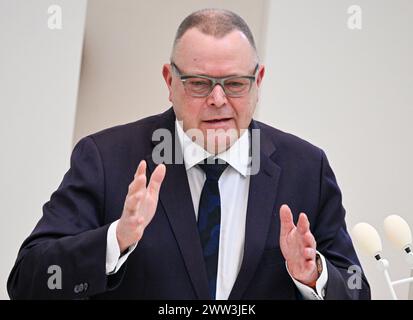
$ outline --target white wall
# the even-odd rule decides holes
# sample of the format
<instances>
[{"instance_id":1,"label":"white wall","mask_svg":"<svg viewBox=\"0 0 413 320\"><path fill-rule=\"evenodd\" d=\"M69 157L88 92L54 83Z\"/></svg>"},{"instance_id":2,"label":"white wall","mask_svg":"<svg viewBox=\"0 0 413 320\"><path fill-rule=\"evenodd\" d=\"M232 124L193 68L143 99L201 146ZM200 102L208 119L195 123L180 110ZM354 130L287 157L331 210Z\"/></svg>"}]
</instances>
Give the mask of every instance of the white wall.
<instances>
[{"instance_id":1,"label":"white wall","mask_svg":"<svg viewBox=\"0 0 413 320\"><path fill-rule=\"evenodd\" d=\"M384 238L382 221L387 215L396 213L404 217L413 229L413 187L413 125L413 86L413 2L409 0L388 1L384 0L342 1L313 0L309 1L281 0L270 2L266 41L265 61L267 70L258 117L275 126L298 135L321 147L326 151L343 192L349 230L358 222L364 221L373 224ZM374 299L389 299L390 295L381 273L376 270L372 259L364 256L360 253L360 257L371 285ZM401 255L395 252L383 238L384 253L391 261L390 274L396 279L410 275ZM347 29L347 7L356 3L362 7L362 31ZM401 298L407 298L407 285L397 291Z\"/></svg>"},{"instance_id":2,"label":"white wall","mask_svg":"<svg viewBox=\"0 0 413 320\"><path fill-rule=\"evenodd\" d=\"M0 273L0 299L7 299L6 280L15 260L20 245L32 230L42 213L42 206L49 198L52 192L58 185L68 167L72 144L83 32L86 4L85 0L62 1L58 0L0 0L0 134L1 146L0 169L0 250L1 254ZM62 30L49 30L47 8L53 4L61 5L63 15Z\"/></svg>"}]
</instances>

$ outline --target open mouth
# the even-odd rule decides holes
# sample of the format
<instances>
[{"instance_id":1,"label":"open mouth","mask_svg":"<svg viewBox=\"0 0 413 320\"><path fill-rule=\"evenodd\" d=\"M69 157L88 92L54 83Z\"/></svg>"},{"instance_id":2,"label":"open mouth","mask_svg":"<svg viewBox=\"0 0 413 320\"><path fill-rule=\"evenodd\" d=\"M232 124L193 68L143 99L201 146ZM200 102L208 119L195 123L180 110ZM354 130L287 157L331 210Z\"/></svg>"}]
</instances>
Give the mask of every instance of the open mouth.
<instances>
[{"instance_id":1,"label":"open mouth","mask_svg":"<svg viewBox=\"0 0 413 320\"><path fill-rule=\"evenodd\" d=\"M214 124L225 123L227 121L231 120L231 118L224 118L220 119L215 119L209 120L205 120L205 122Z\"/></svg>"}]
</instances>

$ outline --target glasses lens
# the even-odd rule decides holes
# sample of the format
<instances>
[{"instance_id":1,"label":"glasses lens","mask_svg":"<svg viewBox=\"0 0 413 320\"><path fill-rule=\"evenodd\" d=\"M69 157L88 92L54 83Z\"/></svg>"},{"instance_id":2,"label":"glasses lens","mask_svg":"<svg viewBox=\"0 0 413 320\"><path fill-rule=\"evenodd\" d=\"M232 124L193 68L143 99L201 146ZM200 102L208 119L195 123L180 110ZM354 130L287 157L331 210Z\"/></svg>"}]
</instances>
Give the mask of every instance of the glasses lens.
<instances>
[{"instance_id":1,"label":"glasses lens","mask_svg":"<svg viewBox=\"0 0 413 320\"><path fill-rule=\"evenodd\" d=\"M229 95L233 95L238 96L243 95L249 92L251 85L251 81L250 79L239 77L241 78L233 78L227 79L224 83L225 90Z\"/></svg>"},{"instance_id":2,"label":"glasses lens","mask_svg":"<svg viewBox=\"0 0 413 320\"><path fill-rule=\"evenodd\" d=\"M197 78L193 77L195 78L189 78L185 80L185 86L188 92L191 94L198 96L208 95L210 92L210 88L211 90L212 83L210 80L202 78Z\"/></svg>"}]
</instances>

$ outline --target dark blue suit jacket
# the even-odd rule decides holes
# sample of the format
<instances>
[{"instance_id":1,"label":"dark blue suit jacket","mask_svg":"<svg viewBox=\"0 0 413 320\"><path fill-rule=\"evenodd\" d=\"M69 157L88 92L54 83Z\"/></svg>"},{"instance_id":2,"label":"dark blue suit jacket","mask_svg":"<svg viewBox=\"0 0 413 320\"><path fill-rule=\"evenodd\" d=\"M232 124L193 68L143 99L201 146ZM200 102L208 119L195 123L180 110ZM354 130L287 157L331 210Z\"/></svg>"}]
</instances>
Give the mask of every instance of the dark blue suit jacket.
<instances>
[{"instance_id":1,"label":"dark blue suit jacket","mask_svg":"<svg viewBox=\"0 0 413 320\"><path fill-rule=\"evenodd\" d=\"M120 217L128 189L140 160L145 159L148 163L148 175L156 168L151 158L153 148L152 133L156 128L166 128L174 132L175 114L170 108L165 113L105 130L82 139L74 148L70 168L59 187L43 207L43 215L31 235L24 241L8 280L8 291L11 298L53 298L78 299L86 298L115 299L208 299L207 277L185 168L183 164L167 165L166 176L160 192L160 200L155 215L134 252L116 275L106 276L105 269L107 232L109 225ZM328 267L327 299L364 299L370 297L369 285L363 275L362 289L348 289L347 280L353 274L347 272L349 265L360 265L346 229L341 194L334 175L322 150L298 138L253 120L250 127L261 129L261 156L259 174L251 176L246 222L244 255L241 267L229 299L297 299L297 290L286 269L279 245L279 209L284 202L291 207L296 222L298 212L307 212L318 249L326 258ZM48 267L57 264L62 270L62 289L48 289Z\"/></svg>"}]
</instances>

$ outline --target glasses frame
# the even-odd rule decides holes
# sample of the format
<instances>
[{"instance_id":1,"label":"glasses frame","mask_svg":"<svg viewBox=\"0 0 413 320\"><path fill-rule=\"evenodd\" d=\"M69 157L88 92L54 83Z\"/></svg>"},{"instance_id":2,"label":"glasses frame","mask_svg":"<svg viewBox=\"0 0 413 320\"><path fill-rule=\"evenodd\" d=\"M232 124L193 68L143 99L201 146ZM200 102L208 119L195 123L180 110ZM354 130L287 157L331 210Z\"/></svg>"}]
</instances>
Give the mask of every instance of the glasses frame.
<instances>
[{"instance_id":1,"label":"glasses frame","mask_svg":"<svg viewBox=\"0 0 413 320\"><path fill-rule=\"evenodd\" d=\"M224 92L226 96L231 97L241 97L247 95L251 91L252 85L256 79L256 74L259 68L258 62L254 70L253 75L240 76L218 77L212 77L203 75L189 74L183 74L179 69L174 62L170 63L172 69L182 82L184 86L186 93L193 97L208 97L214 89L216 85L220 85ZM186 81L193 78L197 78L204 79L208 80L212 82L208 94L195 94L187 91L187 87L185 85ZM248 89L245 93L239 94L228 93L225 87L224 82L231 79L240 79L238 78L246 79L250 80L250 85Z\"/></svg>"}]
</instances>

